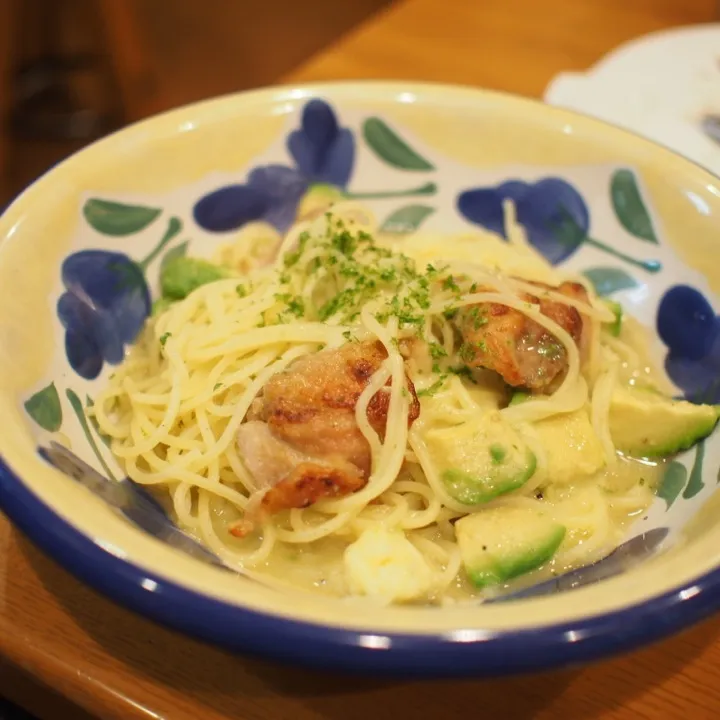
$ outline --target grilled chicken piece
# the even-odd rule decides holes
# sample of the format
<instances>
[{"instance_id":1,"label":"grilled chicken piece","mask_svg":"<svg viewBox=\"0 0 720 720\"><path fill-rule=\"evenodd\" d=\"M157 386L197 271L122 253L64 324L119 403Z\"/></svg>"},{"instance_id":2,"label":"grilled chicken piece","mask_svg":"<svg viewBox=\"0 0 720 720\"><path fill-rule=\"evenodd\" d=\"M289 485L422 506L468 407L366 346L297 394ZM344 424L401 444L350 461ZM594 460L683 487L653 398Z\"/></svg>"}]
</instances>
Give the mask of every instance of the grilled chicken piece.
<instances>
[{"instance_id":1,"label":"grilled chicken piece","mask_svg":"<svg viewBox=\"0 0 720 720\"><path fill-rule=\"evenodd\" d=\"M470 368L483 367L499 373L507 384L540 392L551 392L564 375L568 366L566 347L542 326L519 311L500 304L483 303L461 309L455 319L463 339L459 355ZM537 306L540 312L568 332L584 356L589 326L578 310L571 306L528 293L521 293L520 299ZM566 282L555 288L539 283L531 283L542 289L552 290L589 304L589 299L585 289L581 284Z\"/></svg>"},{"instance_id":2,"label":"grilled chicken piece","mask_svg":"<svg viewBox=\"0 0 720 720\"><path fill-rule=\"evenodd\" d=\"M370 447L356 424L355 405L370 379L387 357L384 347L380 342L347 343L336 350L325 351L302 357L286 371L273 377L264 388L262 407L258 417L267 422L274 436L310 456L335 461L340 458L354 465L365 475L370 474ZM382 439L384 434L389 402L389 393L380 390L369 402L367 414L369 423ZM414 420L419 412L419 405L409 378L407 382L413 398L410 411L410 422Z\"/></svg>"},{"instance_id":3,"label":"grilled chicken piece","mask_svg":"<svg viewBox=\"0 0 720 720\"><path fill-rule=\"evenodd\" d=\"M261 503L262 508L271 514L290 508L306 508L320 500L342 497L353 493L363 488L367 482L367 478L357 473L339 467L309 462L303 462L292 469L289 475L268 491L263 497Z\"/></svg>"},{"instance_id":4,"label":"grilled chicken piece","mask_svg":"<svg viewBox=\"0 0 720 720\"><path fill-rule=\"evenodd\" d=\"M265 491L261 503L262 510L272 513L285 509L306 507L323 498L338 497L356 492L366 484L371 468L370 446L358 426L355 415L356 402L374 374L388 355L380 342L347 343L338 349L323 351L301 358L269 381L253 406L250 420L239 427L237 438L238 450L258 489ZM383 440L390 400L388 391L380 390L367 405L368 422ZM411 397L409 416L410 425L419 415L420 407L412 382L406 377L407 388Z\"/></svg>"},{"instance_id":5,"label":"grilled chicken piece","mask_svg":"<svg viewBox=\"0 0 720 720\"><path fill-rule=\"evenodd\" d=\"M259 420L251 420L240 427L237 437L238 450L246 466L258 483L259 489L269 489L262 498L262 506L272 513L285 508L306 507L324 497L337 497L355 492L365 484L366 479L357 467L339 456L327 461L322 461L297 450L287 443L275 437L267 423Z\"/></svg>"}]
</instances>

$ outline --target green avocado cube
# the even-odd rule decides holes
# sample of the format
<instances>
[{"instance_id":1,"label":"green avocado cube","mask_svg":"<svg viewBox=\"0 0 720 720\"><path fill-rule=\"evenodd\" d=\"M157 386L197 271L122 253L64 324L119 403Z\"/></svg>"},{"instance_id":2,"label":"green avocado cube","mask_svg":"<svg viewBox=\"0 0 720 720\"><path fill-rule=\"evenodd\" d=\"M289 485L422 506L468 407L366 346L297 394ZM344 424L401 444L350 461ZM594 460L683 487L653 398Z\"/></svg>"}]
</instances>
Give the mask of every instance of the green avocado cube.
<instances>
[{"instance_id":1,"label":"green avocado cube","mask_svg":"<svg viewBox=\"0 0 720 720\"><path fill-rule=\"evenodd\" d=\"M160 275L160 282L162 297L171 300L180 300L185 298L195 289L208 283L233 276L232 272L227 268L212 263L202 259L181 256L172 259L162 267Z\"/></svg>"},{"instance_id":2,"label":"green avocado cube","mask_svg":"<svg viewBox=\"0 0 720 720\"><path fill-rule=\"evenodd\" d=\"M494 498L522 487L536 471L536 458L525 442L513 427L496 411L492 411L473 421L462 426L439 430L428 430L425 440L433 462L439 471L440 477L449 495L462 504L472 506L488 502Z\"/></svg>"},{"instance_id":3,"label":"green avocado cube","mask_svg":"<svg viewBox=\"0 0 720 720\"><path fill-rule=\"evenodd\" d=\"M455 532L465 571L472 584L479 588L501 584L540 567L553 558L565 536L567 529L539 509L510 507L506 506L485 509L462 518L455 523Z\"/></svg>"},{"instance_id":4,"label":"green avocado cube","mask_svg":"<svg viewBox=\"0 0 720 720\"><path fill-rule=\"evenodd\" d=\"M711 433L717 424L719 406L697 404L670 398L653 391L632 387L617 387L614 392L610 403L609 422L611 437L617 449L626 454L637 457L663 457L688 449Z\"/></svg>"}]
</instances>

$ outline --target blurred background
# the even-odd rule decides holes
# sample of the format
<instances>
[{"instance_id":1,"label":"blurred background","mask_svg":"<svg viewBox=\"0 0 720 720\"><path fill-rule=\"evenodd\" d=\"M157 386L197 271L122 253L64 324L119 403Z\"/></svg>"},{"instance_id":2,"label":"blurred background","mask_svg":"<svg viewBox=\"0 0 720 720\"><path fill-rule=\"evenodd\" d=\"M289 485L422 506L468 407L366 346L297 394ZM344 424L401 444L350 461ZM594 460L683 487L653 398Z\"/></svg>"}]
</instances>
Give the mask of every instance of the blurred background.
<instances>
[{"instance_id":1,"label":"blurred background","mask_svg":"<svg viewBox=\"0 0 720 720\"><path fill-rule=\"evenodd\" d=\"M0 0L0 210L33 180L62 159L109 132L153 114L210 97L271 84L347 78L417 79L474 85L540 97L553 77L566 71L584 71L621 44L645 34L681 26L720 22L720 0ZM41 636L42 652L26 641L37 657L53 659L44 666L27 664L16 676L0 657L0 691L48 719L90 717L65 709L64 700L46 688L44 680L65 663L58 651L73 659L73 643L80 637L92 661L104 653L107 664L93 677L56 674L53 688L101 701L146 672L151 681L139 680L144 692L182 697L187 679L181 674L156 675L152 657L161 657L165 644L149 659L142 654L156 639L138 646L123 628L106 634L105 606L73 585L68 592L70 610L55 602L29 566L15 558L3 567L5 540L0 531L0 581L15 589L15 597L30 598L26 616L15 609L15 616L34 630L36 619L49 610L47 625L59 618L64 622L55 637ZM703 659L717 648L705 641L702 627L687 646L672 645L663 655L645 655L636 668L636 655L623 665L605 666L573 689L555 689L540 677L521 699L529 705L551 703L550 714L567 698L588 695L588 702L631 703L648 703L646 717L667 717L677 692L691 693L692 675L683 678L669 658L678 648L691 647L697 677L713 683ZM717 114L717 162L720 166L720 58L720 45L711 55L709 75L717 101L703 109ZM244 688L255 684L252 673L236 687L233 667L217 676L254 712L262 712L262 699L243 697ZM301 696L314 708L341 706L351 694L319 700L303 686ZM628 118L623 82L613 97L617 123ZM31 720L28 716L0 699L0 720ZM194 703L206 700L214 692L196 681L186 690ZM676 683L652 700L653 686L671 675ZM94 640L83 625L102 627L107 648ZM663 84L662 93L671 111L685 111ZM606 110L611 104L593 88L592 98ZM113 647L130 648L116 661L110 659ZM117 672L120 684L101 686ZM685 662L691 651L680 649L678 662ZM278 696L278 714L290 707ZM644 115L635 130L647 131ZM216 679L212 667L200 677ZM217 701L234 703L229 692ZM630 708L624 717L641 717ZM261 675L256 686L266 693ZM648 681L634 681L633 671ZM5 589L0 584L0 611Z\"/></svg>"},{"instance_id":2,"label":"blurred background","mask_svg":"<svg viewBox=\"0 0 720 720\"><path fill-rule=\"evenodd\" d=\"M121 126L163 110L221 94L285 81L350 77L410 78L465 83L540 96L555 71L586 69L616 45L648 32L679 25L712 22L720 17L718 0L425 0L93 0L0 0L0 208L50 166L89 142ZM408 75L407 50L425 42L447 52ZM386 33L370 55L362 31L387 15ZM406 5L412 4L417 27L402 20ZM342 43L343 60L336 63L332 48ZM437 27L437 37L427 38L427 27Z\"/></svg>"},{"instance_id":3,"label":"blurred background","mask_svg":"<svg viewBox=\"0 0 720 720\"><path fill-rule=\"evenodd\" d=\"M4 119L0 141L0 208L46 169L95 138L125 124L163 110L221 94L276 83L291 70L389 4L391 0L204 0L0 0L0 116Z\"/></svg>"}]
</instances>

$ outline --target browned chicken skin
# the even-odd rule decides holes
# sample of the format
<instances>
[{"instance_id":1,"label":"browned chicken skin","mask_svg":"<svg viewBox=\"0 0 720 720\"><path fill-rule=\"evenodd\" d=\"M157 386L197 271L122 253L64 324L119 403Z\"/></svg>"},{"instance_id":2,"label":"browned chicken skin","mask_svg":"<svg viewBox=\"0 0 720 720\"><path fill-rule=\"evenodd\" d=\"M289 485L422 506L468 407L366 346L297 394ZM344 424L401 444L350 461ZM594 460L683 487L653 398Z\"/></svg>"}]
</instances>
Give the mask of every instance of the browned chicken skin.
<instances>
[{"instance_id":1,"label":"browned chicken skin","mask_svg":"<svg viewBox=\"0 0 720 720\"><path fill-rule=\"evenodd\" d=\"M337 349L323 351L300 358L270 380L254 405L249 421L240 426L237 439L240 455L260 489L268 488L261 501L261 509L270 514L285 509L307 507L321 499L340 497L357 491L365 485L371 469L371 449L356 422L355 409L358 399L374 374L388 355L380 342L349 343ZM385 432L390 399L388 391L380 390L369 402L367 412L368 421L382 440ZM410 397L409 424L419 416L420 406L412 382L405 378Z\"/></svg>"},{"instance_id":2,"label":"browned chicken skin","mask_svg":"<svg viewBox=\"0 0 720 720\"><path fill-rule=\"evenodd\" d=\"M482 303L464 308L456 316L457 325L464 340L459 352L463 361L471 368L483 367L495 371L511 386L528 388L540 392L550 392L567 370L567 353L563 344L543 327L518 310L497 303ZM540 312L568 332L583 354L586 344L586 323L578 310L572 306L528 293L521 293L518 298L537 307ZM555 288L539 283L531 283L539 288L556 291L570 298L590 303L585 287L576 283L566 282Z\"/></svg>"},{"instance_id":3,"label":"browned chicken skin","mask_svg":"<svg viewBox=\"0 0 720 720\"><path fill-rule=\"evenodd\" d=\"M289 475L265 494L261 502L264 509L271 514L285 509L308 507L319 500L345 496L363 488L367 481L366 477L339 467L335 467L307 462L303 462L293 468Z\"/></svg>"}]
</instances>

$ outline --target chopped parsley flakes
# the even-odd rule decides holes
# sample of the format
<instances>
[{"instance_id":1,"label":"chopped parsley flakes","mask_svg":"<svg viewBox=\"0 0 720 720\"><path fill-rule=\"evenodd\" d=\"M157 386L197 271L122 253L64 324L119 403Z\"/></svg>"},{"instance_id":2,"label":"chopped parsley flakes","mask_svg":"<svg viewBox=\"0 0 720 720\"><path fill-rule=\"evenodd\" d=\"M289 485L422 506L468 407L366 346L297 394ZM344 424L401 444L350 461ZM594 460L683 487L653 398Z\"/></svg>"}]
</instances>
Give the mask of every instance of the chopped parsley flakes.
<instances>
[{"instance_id":1,"label":"chopped parsley flakes","mask_svg":"<svg viewBox=\"0 0 720 720\"><path fill-rule=\"evenodd\" d=\"M307 231L299 236L297 248L285 254L283 261L285 270L279 278L283 289L276 297L287 304L289 313L297 317L306 317L311 320L349 322L356 320L365 304L388 298L393 298L376 312L376 318L384 324L395 317L401 330L409 328L418 334L423 329L427 310L431 307L429 278L426 273L419 272L414 262L406 256L376 245L369 233L352 231L346 227L342 220L332 220L324 236L311 236ZM316 275L312 284L313 306L308 302L303 303L297 295L312 275Z\"/></svg>"},{"instance_id":2,"label":"chopped parsley flakes","mask_svg":"<svg viewBox=\"0 0 720 720\"><path fill-rule=\"evenodd\" d=\"M467 315L475 330L477 330L488 323L487 313L487 309L481 306L475 305L468 311Z\"/></svg>"},{"instance_id":3,"label":"chopped parsley flakes","mask_svg":"<svg viewBox=\"0 0 720 720\"><path fill-rule=\"evenodd\" d=\"M478 353L487 350L484 339L472 344L464 342L451 358L443 343L432 337L434 328L430 325L431 291L445 290L452 293L453 298L441 315L447 320L453 320L460 311L456 306L465 294L477 292L479 286L462 273L451 273L449 266L419 265L410 257L377 244L368 233L353 229L341 219L328 215L329 221L324 232L306 231L300 234L295 248L285 253L274 299L281 304L277 312L264 313L256 327L291 322L297 318L347 326L356 323L362 312L372 311L379 324L395 323L400 338L416 337L426 341L433 372L438 380L420 394L432 395L442 387L450 372L472 380L473 372L469 366L475 362ZM486 309L481 306L462 307L463 324L478 329L487 324ZM346 329L342 334L346 342L358 341L352 331ZM237 294L244 298L246 291L243 285L238 285Z\"/></svg>"},{"instance_id":4,"label":"chopped parsley flakes","mask_svg":"<svg viewBox=\"0 0 720 720\"><path fill-rule=\"evenodd\" d=\"M450 368L450 372L458 376L466 378L475 384L478 384L474 377L472 369L466 365L461 365L454 367Z\"/></svg>"},{"instance_id":5,"label":"chopped parsley flakes","mask_svg":"<svg viewBox=\"0 0 720 720\"><path fill-rule=\"evenodd\" d=\"M301 257L311 237L308 231L301 233L298 239L298 246L296 250L287 252L283 259L284 267L290 268L297 264Z\"/></svg>"},{"instance_id":6,"label":"chopped parsley flakes","mask_svg":"<svg viewBox=\"0 0 720 720\"><path fill-rule=\"evenodd\" d=\"M289 293L279 293L275 295L275 299L280 302L284 303L287 309L283 315L288 314L298 318L304 317L305 311L305 304L303 298L299 296L294 296ZM287 318L285 317L281 317L281 322L285 322Z\"/></svg>"},{"instance_id":7,"label":"chopped parsley flakes","mask_svg":"<svg viewBox=\"0 0 720 720\"><path fill-rule=\"evenodd\" d=\"M445 348L439 343L434 342L429 344L429 350L430 354L433 359L438 359L443 357L447 357L447 352Z\"/></svg>"},{"instance_id":8,"label":"chopped parsley flakes","mask_svg":"<svg viewBox=\"0 0 720 720\"><path fill-rule=\"evenodd\" d=\"M464 342L460 347L458 353L460 359L467 363L469 363L475 360L478 352L482 352L483 353L487 351L487 345L484 339L476 343Z\"/></svg>"},{"instance_id":9,"label":"chopped parsley flakes","mask_svg":"<svg viewBox=\"0 0 720 720\"><path fill-rule=\"evenodd\" d=\"M447 375L442 375L438 380L427 388L423 390L417 392L418 397L423 397L432 396L436 394L443 386L447 378Z\"/></svg>"}]
</instances>

